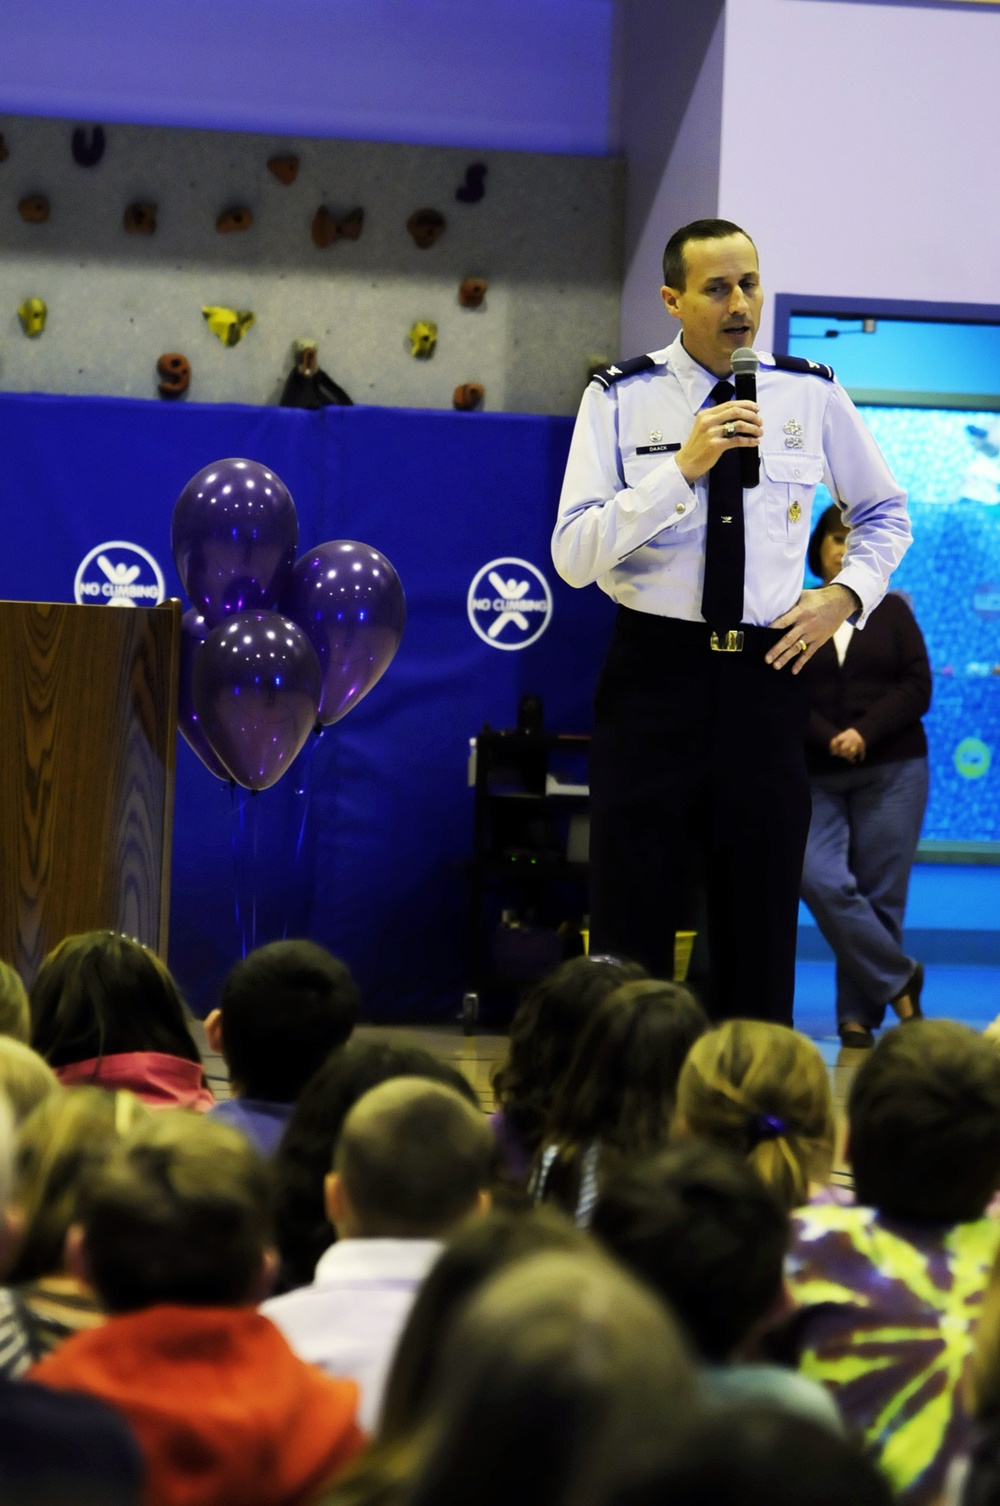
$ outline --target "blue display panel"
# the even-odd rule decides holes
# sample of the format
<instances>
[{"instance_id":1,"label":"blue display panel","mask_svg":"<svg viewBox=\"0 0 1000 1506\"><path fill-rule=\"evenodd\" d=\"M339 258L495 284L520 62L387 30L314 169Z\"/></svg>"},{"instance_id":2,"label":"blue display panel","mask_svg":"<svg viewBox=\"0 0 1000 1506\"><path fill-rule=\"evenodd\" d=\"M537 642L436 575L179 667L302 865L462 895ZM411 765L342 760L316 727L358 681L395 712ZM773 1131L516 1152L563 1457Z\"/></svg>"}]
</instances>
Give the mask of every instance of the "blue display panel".
<instances>
[{"instance_id":1,"label":"blue display panel","mask_svg":"<svg viewBox=\"0 0 1000 1506\"><path fill-rule=\"evenodd\" d=\"M930 746L931 792L923 833L926 839L960 842L1000 840L1000 416L996 412L861 405L861 411L895 475L908 492L914 542L893 578L893 587L907 596L926 638L934 677L933 703L925 722ZM831 502L830 494L820 486L814 505L814 519Z\"/></svg>"}]
</instances>

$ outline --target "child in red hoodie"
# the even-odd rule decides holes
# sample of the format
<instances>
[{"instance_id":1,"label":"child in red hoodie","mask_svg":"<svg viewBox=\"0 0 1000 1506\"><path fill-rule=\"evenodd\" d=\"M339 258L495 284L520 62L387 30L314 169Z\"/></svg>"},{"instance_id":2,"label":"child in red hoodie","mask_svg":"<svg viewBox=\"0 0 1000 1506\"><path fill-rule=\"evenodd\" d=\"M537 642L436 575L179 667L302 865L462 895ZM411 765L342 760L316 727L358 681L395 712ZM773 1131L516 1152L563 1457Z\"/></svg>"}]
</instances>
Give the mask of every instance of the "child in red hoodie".
<instances>
[{"instance_id":1,"label":"child in red hoodie","mask_svg":"<svg viewBox=\"0 0 1000 1506\"><path fill-rule=\"evenodd\" d=\"M295 1357L275 1325L254 1310L269 1286L276 1260L269 1246L270 1183L267 1168L241 1134L227 1126L181 1111L167 1111L124 1138L86 1196L81 1225L70 1233L70 1258L93 1284L110 1316L104 1326L73 1336L30 1372L34 1381L99 1397L127 1417L144 1453L148 1475L145 1506L306 1506L346 1464L365 1441L355 1419L357 1387L349 1382L330 1379Z\"/></svg>"}]
</instances>

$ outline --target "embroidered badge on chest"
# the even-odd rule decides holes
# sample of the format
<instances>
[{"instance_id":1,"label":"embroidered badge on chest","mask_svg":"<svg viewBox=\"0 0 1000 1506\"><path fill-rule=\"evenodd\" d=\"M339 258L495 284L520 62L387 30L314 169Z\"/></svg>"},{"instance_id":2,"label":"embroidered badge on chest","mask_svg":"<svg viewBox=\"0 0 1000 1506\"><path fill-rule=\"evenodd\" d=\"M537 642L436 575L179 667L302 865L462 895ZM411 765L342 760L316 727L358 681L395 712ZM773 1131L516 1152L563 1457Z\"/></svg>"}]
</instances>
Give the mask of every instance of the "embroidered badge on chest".
<instances>
[{"instance_id":1,"label":"embroidered badge on chest","mask_svg":"<svg viewBox=\"0 0 1000 1506\"><path fill-rule=\"evenodd\" d=\"M803 428L795 419L790 419L783 427L783 431L786 436L784 442L786 449L800 449L804 447Z\"/></svg>"}]
</instances>

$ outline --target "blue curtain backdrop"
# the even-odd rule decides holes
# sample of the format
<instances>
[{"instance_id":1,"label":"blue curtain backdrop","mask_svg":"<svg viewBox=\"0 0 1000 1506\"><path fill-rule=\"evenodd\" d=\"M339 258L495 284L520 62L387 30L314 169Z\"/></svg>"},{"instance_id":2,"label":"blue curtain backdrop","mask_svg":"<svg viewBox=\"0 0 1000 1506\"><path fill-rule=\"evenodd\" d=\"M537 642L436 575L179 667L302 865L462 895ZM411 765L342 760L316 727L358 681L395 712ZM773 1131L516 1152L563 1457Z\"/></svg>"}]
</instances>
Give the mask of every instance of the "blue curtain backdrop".
<instances>
[{"instance_id":1,"label":"blue curtain backdrop","mask_svg":"<svg viewBox=\"0 0 1000 1506\"><path fill-rule=\"evenodd\" d=\"M304 840L297 854L303 803L296 766L275 788L251 800L215 782L182 741L179 749L171 916L171 963L195 1006L204 1011L241 945L235 902L257 901L257 942L287 933L311 935L346 958L362 982L370 1016L387 1020L448 1018L459 1006L466 909L465 870L472 834L471 793L465 784L468 741L484 722L511 726L522 693L539 693L551 730L588 730L592 689L614 609L599 591L573 592L554 576L548 543L572 425L568 419L357 408L318 412L88 398L0 396L0 596L19 599L72 600L76 568L94 546L115 539L137 543L158 559L171 594L182 595L168 548L171 508L186 479L211 460L239 454L269 464L287 483L297 503L302 548L332 538L360 539L384 551L400 573L408 601L408 627L400 652L382 682L348 717L316 741ZM465 612L468 587L483 564L509 554L532 563L546 576L555 598L551 624L539 640L520 652L499 652L476 637ZM248 855L252 825L257 824L257 865L237 886L233 856Z\"/></svg>"}]
</instances>

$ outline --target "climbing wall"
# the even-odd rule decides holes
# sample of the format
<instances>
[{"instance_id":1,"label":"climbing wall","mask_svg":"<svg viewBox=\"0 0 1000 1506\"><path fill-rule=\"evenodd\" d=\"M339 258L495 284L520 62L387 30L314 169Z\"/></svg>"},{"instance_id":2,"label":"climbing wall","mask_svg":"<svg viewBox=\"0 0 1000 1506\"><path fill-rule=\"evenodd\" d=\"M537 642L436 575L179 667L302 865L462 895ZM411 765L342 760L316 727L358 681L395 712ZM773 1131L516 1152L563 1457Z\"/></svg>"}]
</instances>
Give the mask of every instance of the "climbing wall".
<instances>
[{"instance_id":1,"label":"climbing wall","mask_svg":"<svg viewBox=\"0 0 1000 1506\"><path fill-rule=\"evenodd\" d=\"M459 407L558 414L574 412L591 364L617 357L621 267L622 169L616 159L454 149L118 125L0 116L0 391L117 395L177 402L274 403L292 364L295 337L317 338L320 366L358 402L426 408Z\"/></svg>"}]
</instances>

